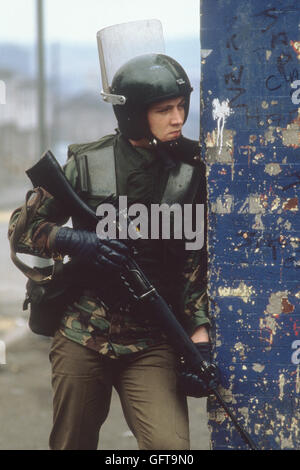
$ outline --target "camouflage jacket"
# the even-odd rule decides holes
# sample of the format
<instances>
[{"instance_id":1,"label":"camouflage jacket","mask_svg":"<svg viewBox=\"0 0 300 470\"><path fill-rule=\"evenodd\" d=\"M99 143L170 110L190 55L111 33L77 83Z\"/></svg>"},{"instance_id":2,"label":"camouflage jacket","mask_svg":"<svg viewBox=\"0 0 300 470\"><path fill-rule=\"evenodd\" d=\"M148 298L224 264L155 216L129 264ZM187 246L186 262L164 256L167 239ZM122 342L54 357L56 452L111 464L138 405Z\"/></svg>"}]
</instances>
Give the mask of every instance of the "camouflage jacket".
<instances>
[{"instance_id":1,"label":"camouflage jacket","mask_svg":"<svg viewBox=\"0 0 300 470\"><path fill-rule=\"evenodd\" d=\"M150 318L140 312L137 316L128 305L119 305L110 309L97 294L95 290L83 288L78 298L67 307L61 322L60 331L64 336L111 358L116 358L121 355L136 352L166 340L165 336L158 326L153 325ZM154 250L150 254L155 260L153 270L146 273L157 289L172 306L172 297L176 297L176 315L190 335L198 326L209 324L206 291L205 287L206 253L205 248L197 251L182 251L179 257L174 256L175 251L171 249L168 256L162 256L164 243L171 244L170 240L156 241ZM94 148L101 147L111 141L115 141L115 151L118 156L117 164L122 168L123 192L127 194L129 202L151 203L155 194L159 193L159 187L165 184L168 173L163 163L149 150L134 148L119 135L106 137L89 145ZM18 251L50 259L55 256L51 249L51 243L58 228L66 223L69 216L50 194L46 194L34 217L29 223L19 242ZM78 170L74 156L77 146L69 146L69 157L64 169L65 174L73 187L78 191ZM12 231L20 211L16 210L10 219L9 234ZM94 210L100 202L96 200L86 200ZM150 253L138 261L142 269L148 265L144 261ZM205 190L202 185L197 193L201 195ZM175 244L176 253L179 252Z\"/></svg>"}]
</instances>

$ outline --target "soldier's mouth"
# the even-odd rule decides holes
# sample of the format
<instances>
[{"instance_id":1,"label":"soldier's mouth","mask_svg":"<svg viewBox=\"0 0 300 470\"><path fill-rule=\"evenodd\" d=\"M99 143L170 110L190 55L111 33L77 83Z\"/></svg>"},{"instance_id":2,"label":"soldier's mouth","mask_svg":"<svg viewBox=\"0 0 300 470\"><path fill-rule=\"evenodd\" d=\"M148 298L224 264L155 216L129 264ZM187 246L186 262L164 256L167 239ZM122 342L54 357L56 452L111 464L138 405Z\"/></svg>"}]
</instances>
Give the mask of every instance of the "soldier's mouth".
<instances>
[{"instance_id":1,"label":"soldier's mouth","mask_svg":"<svg viewBox=\"0 0 300 470\"><path fill-rule=\"evenodd\" d=\"M173 137L179 137L181 133L181 132L179 129L178 131L174 131L168 134L171 135Z\"/></svg>"}]
</instances>

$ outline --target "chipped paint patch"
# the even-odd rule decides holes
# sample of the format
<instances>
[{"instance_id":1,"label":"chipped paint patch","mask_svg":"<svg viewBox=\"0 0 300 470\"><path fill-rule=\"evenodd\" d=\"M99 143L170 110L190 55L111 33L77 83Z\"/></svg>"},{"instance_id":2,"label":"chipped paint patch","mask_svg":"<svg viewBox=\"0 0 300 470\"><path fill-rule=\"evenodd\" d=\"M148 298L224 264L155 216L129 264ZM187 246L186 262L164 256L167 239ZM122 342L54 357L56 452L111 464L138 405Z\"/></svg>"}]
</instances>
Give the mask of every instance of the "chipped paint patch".
<instances>
[{"instance_id":1,"label":"chipped paint patch","mask_svg":"<svg viewBox=\"0 0 300 470\"><path fill-rule=\"evenodd\" d=\"M265 227L262 221L262 215L260 214L256 214L255 217L255 221L253 225L252 226L253 229L258 230L264 230L265 228Z\"/></svg>"},{"instance_id":2,"label":"chipped paint patch","mask_svg":"<svg viewBox=\"0 0 300 470\"><path fill-rule=\"evenodd\" d=\"M255 294L255 292L252 286L248 286L242 281L237 288L229 287L220 287L218 288L218 292L219 296L224 297L240 297L247 304L250 300L251 295Z\"/></svg>"},{"instance_id":3,"label":"chipped paint patch","mask_svg":"<svg viewBox=\"0 0 300 470\"><path fill-rule=\"evenodd\" d=\"M246 427L248 425L249 419L249 408L245 406L243 407L239 407L238 410L239 414L244 417Z\"/></svg>"},{"instance_id":4,"label":"chipped paint patch","mask_svg":"<svg viewBox=\"0 0 300 470\"><path fill-rule=\"evenodd\" d=\"M281 201L279 197L276 197L271 203L270 210L273 211L278 210L280 206L280 203Z\"/></svg>"},{"instance_id":5,"label":"chipped paint patch","mask_svg":"<svg viewBox=\"0 0 300 470\"><path fill-rule=\"evenodd\" d=\"M263 341L267 342L270 347L273 343L274 336L276 335L277 329L277 323L276 319L271 316L267 316L266 318L261 318L259 321L259 327L262 333L263 331L264 333L263 337L262 335Z\"/></svg>"},{"instance_id":6,"label":"chipped paint patch","mask_svg":"<svg viewBox=\"0 0 300 470\"><path fill-rule=\"evenodd\" d=\"M282 300L282 312L285 313L292 313L295 309L294 305L289 302L287 297L283 297Z\"/></svg>"},{"instance_id":7,"label":"chipped paint patch","mask_svg":"<svg viewBox=\"0 0 300 470\"><path fill-rule=\"evenodd\" d=\"M249 196L249 213L252 214L264 213L265 211L265 209L264 204L262 199L261 194L253 194Z\"/></svg>"},{"instance_id":8,"label":"chipped paint patch","mask_svg":"<svg viewBox=\"0 0 300 470\"><path fill-rule=\"evenodd\" d=\"M216 131L214 130L210 133L209 131L206 135L206 141L205 139L206 147L209 148L214 148L216 145Z\"/></svg>"},{"instance_id":9,"label":"chipped paint patch","mask_svg":"<svg viewBox=\"0 0 300 470\"><path fill-rule=\"evenodd\" d=\"M206 59L212 52L214 50L210 49L201 49L201 57L202 59Z\"/></svg>"},{"instance_id":10,"label":"chipped paint patch","mask_svg":"<svg viewBox=\"0 0 300 470\"><path fill-rule=\"evenodd\" d=\"M282 210L295 212L299 209L297 197L292 198L288 198L282 201L279 196L270 199L266 194L254 194L249 195L241 205L237 213L247 213L259 215L265 214L267 210L272 212L277 211L280 215L282 212ZM263 226L261 217L256 219L253 228L257 227L262 230ZM288 230L291 226L290 222L286 220L284 227ZM280 217L276 224L279 224L283 221ZM232 194L230 197L233 198Z\"/></svg>"},{"instance_id":11,"label":"chipped paint patch","mask_svg":"<svg viewBox=\"0 0 300 470\"><path fill-rule=\"evenodd\" d=\"M236 132L232 130L225 129L223 133L223 146L218 151L218 137L216 129L206 134L205 142L207 151L206 154L206 162L209 164L217 163L228 164L233 165L234 141L234 137Z\"/></svg>"},{"instance_id":12,"label":"chipped paint patch","mask_svg":"<svg viewBox=\"0 0 300 470\"><path fill-rule=\"evenodd\" d=\"M216 399L212 396L208 399L210 400L210 404L213 405L214 403L214 408L209 410L209 417L210 421L214 421L216 424L220 425L229 418L227 414L222 407L215 407L216 403ZM232 392L232 383L230 387L231 388L225 388L221 386L217 387L220 394L225 402L232 405L236 404L236 400Z\"/></svg>"},{"instance_id":13,"label":"chipped paint patch","mask_svg":"<svg viewBox=\"0 0 300 470\"><path fill-rule=\"evenodd\" d=\"M280 374L279 377L279 398L281 401L284 397L284 390L285 380L285 376L284 374Z\"/></svg>"},{"instance_id":14,"label":"chipped paint patch","mask_svg":"<svg viewBox=\"0 0 300 470\"><path fill-rule=\"evenodd\" d=\"M242 359L245 358L245 345L244 347L243 343L239 342L234 345L234 349L240 354L240 356Z\"/></svg>"},{"instance_id":15,"label":"chipped paint patch","mask_svg":"<svg viewBox=\"0 0 300 470\"><path fill-rule=\"evenodd\" d=\"M300 369L298 364L297 368L295 380L295 391L297 395L298 396L300 392L300 386L299 373Z\"/></svg>"},{"instance_id":16,"label":"chipped paint patch","mask_svg":"<svg viewBox=\"0 0 300 470\"><path fill-rule=\"evenodd\" d=\"M274 337L279 327L277 321L278 316L283 313L288 314L293 312L295 308L293 304L289 302L288 297L288 291L277 291L279 292L272 293L269 298L269 302L264 313L265 317L260 319L260 329L270 335L267 339L264 335L264 340L265 340L271 345L272 345Z\"/></svg>"},{"instance_id":17,"label":"chipped paint patch","mask_svg":"<svg viewBox=\"0 0 300 470\"><path fill-rule=\"evenodd\" d=\"M232 212L234 201L234 197L231 195L222 195L224 196L219 196L215 202L211 204L211 208L212 212L221 214L230 213Z\"/></svg>"},{"instance_id":18,"label":"chipped paint patch","mask_svg":"<svg viewBox=\"0 0 300 470\"><path fill-rule=\"evenodd\" d=\"M258 363L254 363L252 369L256 372L260 373L263 372L264 368L265 370L265 365L259 364Z\"/></svg>"},{"instance_id":19,"label":"chipped paint patch","mask_svg":"<svg viewBox=\"0 0 300 470\"><path fill-rule=\"evenodd\" d=\"M291 39L290 43L295 52L296 52L298 60L300 60L300 41L292 41Z\"/></svg>"},{"instance_id":20,"label":"chipped paint patch","mask_svg":"<svg viewBox=\"0 0 300 470\"><path fill-rule=\"evenodd\" d=\"M280 165L277 163L270 163L265 165L265 172L271 176L275 176L279 174L282 171Z\"/></svg>"},{"instance_id":21,"label":"chipped paint patch","mask_svg":"<svg viewBox=\"0 0 300 470\"><path fill-rule=\"evenodd\" d=\"M266 156L262 153L259 153L254 156L254 160L255 162L260 160Z\"/></svg>"},{"instance_id":22,"label":"chipped paint patch","mask_svg":"<svg viewBox=\"0 0 300 470\"><path fill-rule=\"evenodd\" d=\"M267 306L265 312L264 310L265 317L260 319L259 323L261 331L265 333L263 336L263 340L267 342L270 346L273 344L273 340L278 328L278 323L277 325L276 317L282 313L282 298L287 296L287 291L283 292L278 292L270 294L269 302Z\"/></svg>"},{"instance_id":23,"label":"chipped paint patch","mask_svg":"<svg viewBox=\"0 0 300 470\"><path fill-rule=\"evenodd\" d=\"M280 291L272 293L271 294L269 298L269 302L266 308L266 314L271 315L278 315L283 312L282 311L282 299L285 298L285 300L288 296L288 291Z\"/></svg>"},{"instance_id":24,"label":"chipped paint patch","mask_svg":"<svg viewBox=\"0 0 300 470\"><path fill-rule=\"evenodd\" d=\"M290 198L285 202L283 204L283 210L298 211L298 198L296 197L294 198Z\"/></svg>"},{"instance_id":25,"label":"chipped paint patch","mask_svg":"<svg viewBox=\"0 0 300 470\"><path fill-rule=\"evenodd\" d=\"M209 418L210 420L215 422L215 423L220 425L221 424L225 421L227 416L225 412L222 408L218 408L218 409L209 412Z\"/></svg>"},{"instance_id":26,"label":"chipped paint patch","mask_svg":"<svg viewBox=\"0 0 300 470\"><path fill-rule=\"evenodd\" d=\"M300 146L300 134L299 127L297 126L292 127L292 125L290 128L284 129L282 131L282 142L284 146L296 148Z\"/></svg>"},{"instance_id":27,"label":"chipped paint patch","mask_svg":"<svg viewBox=\"0 0 300 470\"><path fill-rule=\"evenodd\" d=\"M295 437L297 438L299 434L299 420L300 416L298 412L296 412L296 416L289 418L288 414L282 414L278 411L276 411L276 421L280 426L280 430L278 438L276 439L280 445L280 449L284 450L285 449L295 449Z\"/></svg>"},{"instance_id":28,"label":"chipped paint patch","mask_svg":"<svg viewBox=\"0 0 300 470\"><path fill-rule=\"evenodd\" d=\"M270 50L266 50L266 59L268 62L272 54L272 51Z\"/></svg>"},{"instance_id":29,"label":"chipped paint patch","mask_svg":"<svg viewBox=\"0 0 300 470\"><path fill-rule=\"evenodd\" d=\"M262 427L262 425L257 423L255 423L254 426L254 434L256 435L260 435Z\"/></svg>"},{"instance_id":30,"label":"chipped paint patch","mask_svg":"<svg viewBox=\"0 0 300 470\"><path fill-rule=\"evenodd\" d=\"M271 126L270 126L268 130L264 133L264 145L271 143L271 144L275 142L275 136L273 135L275 128Z\"/></svg>"},{"instance_id":31,"label":"chipped paint patch","mask_svg":"<svg viewBox=\"0 0 300 470\"><path fill-rule=\"evenodd\" d=\"M298 148L300 145L300 108L298 108L298 116L290 124L289 123L285 129L281 129L282 138L282 142L284 146L295 148Z\"/></svg>"},{"instance_id":32,"label":"chipped paint patch","mask_svg":"<svg viewBox=\"0 0 300 470\"><path fill-rule=\"evenodd\" d=\"M265 208L260 194L255 194L255 193L248 196L245 200L238 211L238 213L242 213L259 214L265 213Z\"/></svg>"},{"instance_id":33,"label":"chipped paint patch","mask_svg":"<svg viewBox=\"0 0 300 470\"><path fill-rule=\"evenodd\" d=\"M298 249L299 247L300 238L295 237L291 237L290 239L291 245L293 248Z\"/></svg>"}]
</instances>

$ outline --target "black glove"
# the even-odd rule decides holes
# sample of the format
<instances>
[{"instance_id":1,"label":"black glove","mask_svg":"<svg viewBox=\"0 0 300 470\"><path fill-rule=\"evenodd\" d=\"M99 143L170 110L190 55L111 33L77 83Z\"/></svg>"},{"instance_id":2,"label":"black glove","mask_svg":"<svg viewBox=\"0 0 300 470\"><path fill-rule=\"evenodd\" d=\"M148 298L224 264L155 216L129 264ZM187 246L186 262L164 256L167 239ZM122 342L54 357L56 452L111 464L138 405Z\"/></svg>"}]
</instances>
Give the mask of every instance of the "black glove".
<instances>
[{"instance_id":1,"label":"black glove","mask_svg":"<svg viewBox=\"0 0 300 470\"><path fill-rule=\"evenodd\" d=\"M207 364L208 368L207 372L195 371L184 362L181 365L179 379L179 389L188 396L199 398L209 396L211 393L211 389L217 387L220 383L220 374L218 369L212 359L211 343L207 342L194 343L204 360ZM211 371L211 374L207 373Z\"/></svg>"},{"instance_id":2,"label":"black glove","mask_svg":"<svg viewBox=\"0 0 300 470\"><path fill-rule=\"evenodd\" d=\"M58 231L55 237L53 249L55 251L64 255L76 256L77 259L83 264L92 265L99 268L110 268L114 271L121 271L126 261L130 255L130 250L121 242L117 240L105 239L99 239L96 233L82 230L76 230L66 227L62 227Z\"/></svg>"}]
</instances>

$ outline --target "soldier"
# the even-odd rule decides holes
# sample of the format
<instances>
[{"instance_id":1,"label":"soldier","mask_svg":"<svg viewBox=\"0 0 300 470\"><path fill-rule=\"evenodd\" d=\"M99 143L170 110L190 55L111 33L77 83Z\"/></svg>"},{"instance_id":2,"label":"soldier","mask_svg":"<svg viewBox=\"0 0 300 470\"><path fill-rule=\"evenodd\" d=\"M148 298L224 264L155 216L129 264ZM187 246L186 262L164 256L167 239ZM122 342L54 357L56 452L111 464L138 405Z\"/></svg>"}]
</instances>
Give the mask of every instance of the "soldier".
<instances>
[{"instance_id":1,"label":"soldier","mask_svg":"<svg viewBox=\"0 0 300 470\"><path fill-rule=\"evenodd\" d=\"M45 190L42 201L19 243L18 251L49 258L68 255L77 262L74 272L74 296L65 309L59 326L54 336L50 354L52 374L54 416L50 442L50 449L97 449L99 432L109 412L112 387L118 392L127 423L137 440L140 449L189 449L189 431L186 395L207 396L207 389L200 377L191 376L188 364L179 365L179 359L169 344L166 335L137 304L133 304L120 280L120 273L128 257L132 255L131 249L120 240L99 239L95 231L88 231L79 218L73 218L73 228L63 226L70 215ZM125 98L125 104L114 104L114 110L119 126L116 134L107 136L94 143L70 145L65 174L79 195L95 210L101 202L114 201L117 196L127 195L128 205L139 202L148 207L166 200L183 204L205 203L205 182L203 166L197 157L197 143L182 137L182 128L188 116L192 89L185 71L174 59L162 54L146 54L131 60L121 67L115 75L112 84L112 93ZM170 306L207 361L212 361L205 285L206 267L206 249L187 251L183 240L139 240L136 260L147 276ZM11 232L20 213L16 210L10 223Z\"/></svg>"}]
</instances>

